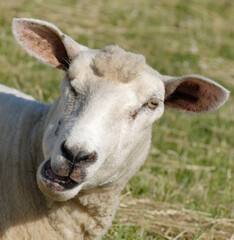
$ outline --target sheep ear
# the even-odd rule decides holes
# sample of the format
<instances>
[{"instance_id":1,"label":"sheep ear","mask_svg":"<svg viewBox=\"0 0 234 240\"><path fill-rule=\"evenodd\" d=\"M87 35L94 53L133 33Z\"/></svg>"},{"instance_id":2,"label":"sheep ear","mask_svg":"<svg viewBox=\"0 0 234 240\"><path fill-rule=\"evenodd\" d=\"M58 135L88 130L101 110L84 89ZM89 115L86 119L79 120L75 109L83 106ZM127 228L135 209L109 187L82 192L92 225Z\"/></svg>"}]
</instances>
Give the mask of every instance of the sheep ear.
<instances>
[{"instance_id":1,"label":"sheep ear","mask_svg":"<svg viewBox=\"0 0 234 240\"><path fill-rule=\"evenodd\" d=\"M208 112L217 109L223 105L227 100L229 95L229 91L217 83L209 79L202 76L196 75L188 75L180 77L175 77L163 76L163 79L165 87L165 107L173 108L179 111L184 112L197 113Z\"/></svg>"},{"instance_id":2,"label":"sheep ear","mask_svg":"<svg viewBox=\"0 0 234 240\"><path fill-rule=\"evenodd\" d=\"M18 18L20 19L13 19L12 27L13 33L15 37L18 42L28 53L47 65L61 69L66 70L68 69L70 61L81 51L87 50L88 48L79 44L74 41L69 37L61 32L56 26L48 22L34 19Z\"/></svg>"}]
</instances>

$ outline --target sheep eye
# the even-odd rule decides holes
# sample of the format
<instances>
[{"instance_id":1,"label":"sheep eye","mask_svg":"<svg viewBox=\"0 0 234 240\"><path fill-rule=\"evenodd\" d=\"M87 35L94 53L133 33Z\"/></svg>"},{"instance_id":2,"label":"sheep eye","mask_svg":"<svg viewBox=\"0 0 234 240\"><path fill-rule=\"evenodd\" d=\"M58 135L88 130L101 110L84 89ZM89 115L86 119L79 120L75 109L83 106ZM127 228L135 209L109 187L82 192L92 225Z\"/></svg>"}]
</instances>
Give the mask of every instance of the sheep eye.
<instances>
[{"instance_id":1,"label":"sheep eye","mask_svg":"<svg viewBox=\"0 0 234 240\"><path fill-rule=\"evenodd\" d=\"M156 109L159 105L159 102L156 100L151 100L147 102L148 107L152 109Z\"/></svg>"},{"instance_id":2,"label":"sheep eye","mask_svg":"<svg viewBox=\"0 0 234 240\"><path fill-rule=\"evenodd\" d=\"M75 96L77 96L77 92L76 91L72 85L70 85L70 92Z\"/></svg>"}]
</instances>

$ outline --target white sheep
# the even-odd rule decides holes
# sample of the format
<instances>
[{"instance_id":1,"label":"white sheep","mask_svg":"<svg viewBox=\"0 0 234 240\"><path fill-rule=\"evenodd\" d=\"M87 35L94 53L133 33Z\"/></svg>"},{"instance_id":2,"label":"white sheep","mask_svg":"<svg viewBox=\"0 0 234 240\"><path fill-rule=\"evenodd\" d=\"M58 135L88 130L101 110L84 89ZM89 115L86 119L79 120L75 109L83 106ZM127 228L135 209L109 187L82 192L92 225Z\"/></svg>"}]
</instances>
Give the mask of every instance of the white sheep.
<instances>
[{"instance_id":1,"label":"white sheep","mask_svg":"<svg viewBox=\"0 0 234 240\"><path fill-rule=\"evenodd\" d=\"M77 43L63 33L55 26L45 21L30 19L13 19L13 32L16 39L27 52L42 62L56 68L63 69L66 73L60 86L61 96L52 104L48 105L36 101L31 97L11 88L0 86L0 189L0 239L35 240L46 239L50 240L71 239L100 239L110 226L118 204L119 194L127 182L143 164L149 151L151 140L151 131L153 122L161 117L164 111L164 106L176 109L183 112L206 112L219 108L228 98L229 92L218 84L204 77L196 75L190 75L179 77L171 77L162 75L147 65L143 56L127 52L116 46L110 46L100 50L92 50Z\"/></svg>"}]
</instances>

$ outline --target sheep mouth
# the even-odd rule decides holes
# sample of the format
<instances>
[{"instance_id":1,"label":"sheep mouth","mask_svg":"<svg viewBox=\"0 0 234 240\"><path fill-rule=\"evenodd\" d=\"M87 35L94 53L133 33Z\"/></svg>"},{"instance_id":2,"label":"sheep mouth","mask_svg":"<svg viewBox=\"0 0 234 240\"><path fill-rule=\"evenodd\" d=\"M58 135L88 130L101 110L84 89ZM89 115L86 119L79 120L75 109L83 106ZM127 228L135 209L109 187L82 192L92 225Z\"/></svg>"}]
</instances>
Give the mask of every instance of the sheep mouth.
<instances>
[{"instance_id":1,"label":"sheep mouth","mask_svg":"<svg viewBox=\"0 0 234 240\"><path fill-rule=\"evenodd\" d=\"M51 166L51 161L49 158L49 160L45 162L42 168L41 173L42 176L44 181L45 181L47 186L49 186L58 191L62 191L64 190L71 189L79 185L79 183L78 183L73 180L68 176L60 176L56 174L53 170Z\"/></svg>"}]
</instances>

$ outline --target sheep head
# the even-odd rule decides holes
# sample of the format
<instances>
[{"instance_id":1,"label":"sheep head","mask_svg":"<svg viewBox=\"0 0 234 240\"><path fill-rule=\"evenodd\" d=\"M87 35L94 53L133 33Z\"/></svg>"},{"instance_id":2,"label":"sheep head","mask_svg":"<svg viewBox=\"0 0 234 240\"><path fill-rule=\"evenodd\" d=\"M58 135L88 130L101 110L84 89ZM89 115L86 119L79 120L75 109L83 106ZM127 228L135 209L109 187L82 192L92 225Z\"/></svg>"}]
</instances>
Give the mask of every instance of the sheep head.
<instances>
[{"instance_id":1,"label":"sheep head","mask_svg":"<svg viewBox=\"0 0 234 240\"><path fill-rule=\"evenodd\" d=\"M93 50L79 44L63 33L55 26L47 22L33 19L14 19L13 24L13 30L15 37L21 46L30 54L46 64L66 71L60 87L61 94L58 100L53 104L49 113L42 143L43 147L44 159L37 172L37 178L38 186L44 194L57 201L64 201L75 197L79 191L99 187L113 187L118 186L123 187L145 161L149 150L151 139L151 131L153 122L162 116L165 106L184 112L189 112L193 113L206 112L219 108L228 98L229 92L219 84L202 76L190 75L179 77L163 76L145 63L145 58L141 55L127 52L117 46L110 46L100 50Z\"/></svg>"}]
</instances>

